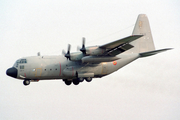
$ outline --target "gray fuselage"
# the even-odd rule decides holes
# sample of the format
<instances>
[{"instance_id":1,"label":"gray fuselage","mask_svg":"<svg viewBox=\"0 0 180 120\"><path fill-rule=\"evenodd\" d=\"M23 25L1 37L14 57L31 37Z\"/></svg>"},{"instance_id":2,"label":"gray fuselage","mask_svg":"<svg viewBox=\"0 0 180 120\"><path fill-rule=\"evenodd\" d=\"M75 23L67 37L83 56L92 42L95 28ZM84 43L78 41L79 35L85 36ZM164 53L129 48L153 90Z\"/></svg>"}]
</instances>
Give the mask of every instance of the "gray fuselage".
<instances>
[{"instance_id":1,"label":"gray fuselage","mask_svg":"<svg viewBox=\"0 0 180 120\"><path fill-rule=\"evenodd\" d=\"M17 70L17 79L22 79L39 80L58 79L76 79L77 77L77 73L81 74L92 73L93 75L92 79L93 78L102 77L111 73L119 69L125 65L133 61L139 57L139 54L121 54L120 56L119 54L120 59L115 61L110 62L92 63L83 63L80 61L76 62L68 60L63 56L39 56L25 57L17 60L13 67L15 67ZM24 60L26 62L21 62Z\"/></svg>"}]
</instances>

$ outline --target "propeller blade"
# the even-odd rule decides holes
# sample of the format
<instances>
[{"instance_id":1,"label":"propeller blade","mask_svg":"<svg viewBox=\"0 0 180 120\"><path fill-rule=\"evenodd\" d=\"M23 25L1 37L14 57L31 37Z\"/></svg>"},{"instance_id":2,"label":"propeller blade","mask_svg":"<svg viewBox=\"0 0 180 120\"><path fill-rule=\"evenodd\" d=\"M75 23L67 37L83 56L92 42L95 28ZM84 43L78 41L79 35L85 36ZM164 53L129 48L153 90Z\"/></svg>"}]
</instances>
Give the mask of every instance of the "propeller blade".
<instances>
[{"instance_id":1,"label":"propeller blade","mask_svg":"<svg viewBox=\"0 0 180 120\"><path fill-rule=\"evenodd\" d=\"M84 53L82 54L86 54L85 42L85 38L83 36L82 43L82 48L79 50Z\"/></svg>"},{"instance_id":2,"label":"propeller blade","mask_svg":"<svg viewBox=\"0 0 180 120\"><path fill-rule=\"evenodd\" d=\"M68 61L68 59L71 60L70 56L70 52L71 46L72 45L68 44L67 54L64 50L62 52L67 59Z\"/></svg>"},{"instance_id":3,"label":"propeller blade","mask_svg":"<svg viewBox=\"0 0 180 120\"><path fill-rule=\"evenodd\" d=\"M84 46L85 44L85 38L83 36L82 43Z\"/></svg>"},{"instance_id":4,"label":"propeller blade","mask_svg":"<svg viewBox=\"0 0 180 120\"><path fill-rule=\"evenodd\" d=\"M68 44L68 52L70 52L71 46L72 45Z\"/></svg>"}]
</instances>

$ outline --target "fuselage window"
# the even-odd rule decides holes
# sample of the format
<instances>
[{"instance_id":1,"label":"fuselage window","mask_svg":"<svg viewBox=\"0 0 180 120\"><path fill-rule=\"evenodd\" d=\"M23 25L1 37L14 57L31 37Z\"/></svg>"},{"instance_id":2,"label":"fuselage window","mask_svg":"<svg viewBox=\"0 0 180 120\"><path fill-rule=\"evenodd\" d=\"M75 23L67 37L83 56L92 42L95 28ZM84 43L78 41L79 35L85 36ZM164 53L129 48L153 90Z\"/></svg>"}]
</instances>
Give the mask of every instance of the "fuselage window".
<instances>
[{"instance_id":1,"label":"fuselage window","mask_svg":"<svg viewBox=\"0 0 180 120\"><path fill-rule=\"evenodd\" d=\"M24 69L24 65L22 65L21 64L20 69Z\"/></svg>"}]
</instances>

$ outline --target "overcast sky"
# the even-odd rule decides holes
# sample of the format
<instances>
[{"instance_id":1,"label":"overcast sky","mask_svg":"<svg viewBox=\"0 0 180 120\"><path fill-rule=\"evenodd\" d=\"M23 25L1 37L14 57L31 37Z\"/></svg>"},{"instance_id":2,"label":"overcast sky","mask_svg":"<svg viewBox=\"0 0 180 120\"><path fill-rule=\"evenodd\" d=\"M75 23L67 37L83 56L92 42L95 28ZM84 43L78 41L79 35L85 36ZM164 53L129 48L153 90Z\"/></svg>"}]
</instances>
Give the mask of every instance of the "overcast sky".
<instances>
[{"instance_id":1,"label":"overcast sky","mask_svg":"<svg viewBox=\"0 0 180 120\"><path fill-rule=\"evenodd\" d=\"M97 0L81 0L77 1L71 0L32 0L28 1L20 0L0 0L0 40L1 44L0 55L0 61L1 65L0 72L0 120L11 119L18 120L23 119L30 120L34 119L45 120L53 119L82 120L129 120L133 119L138 120L178 120L180 117L180 77L180 39L179 35L180 31L180 1L178 0ZM114 40L131 35L135 23L138 15L143 13L148 16L156 49L169 48L175 48L175 49L150 57L139 59L110 75L99 79L95 79L90 83L84 82L75 87L75 85L67 86L61 80L43 81L36 83L32 83L28 86L23 86L23 81L11 78L6 75L6 69L12 66L17 59L27 56L36 56L38 51L43 55L61 55L63 49L67 50L67 44L71 44L72 51L76 51L78 45L81 45L82 37L86 37L86 46L105 44Z\"/></svg>"}]
</instances>

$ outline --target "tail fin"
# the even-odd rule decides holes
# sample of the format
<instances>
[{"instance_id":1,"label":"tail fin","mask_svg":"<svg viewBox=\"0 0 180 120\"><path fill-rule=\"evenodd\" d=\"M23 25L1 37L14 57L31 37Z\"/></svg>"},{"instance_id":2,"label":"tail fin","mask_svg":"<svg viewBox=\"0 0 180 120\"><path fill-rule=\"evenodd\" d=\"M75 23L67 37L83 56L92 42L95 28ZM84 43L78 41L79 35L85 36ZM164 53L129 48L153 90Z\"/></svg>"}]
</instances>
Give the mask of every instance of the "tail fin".
<instances>
[{"instance_id":1,"label":"tail fin","mask_svg":"<svg viewBox=\"0 0 180 120\"><path fill-rule=\"evenodd\" d=\"M137 53L141 53L155 50L154 44L152 36L150 27L148 19L146 15L144 14L140 14L137 19L132 35L144 35L143 37L139 38L139 39L132 42L130 44L134 46L135 47L131 49L131 52Z\"/></svg>"}]
</instances>

